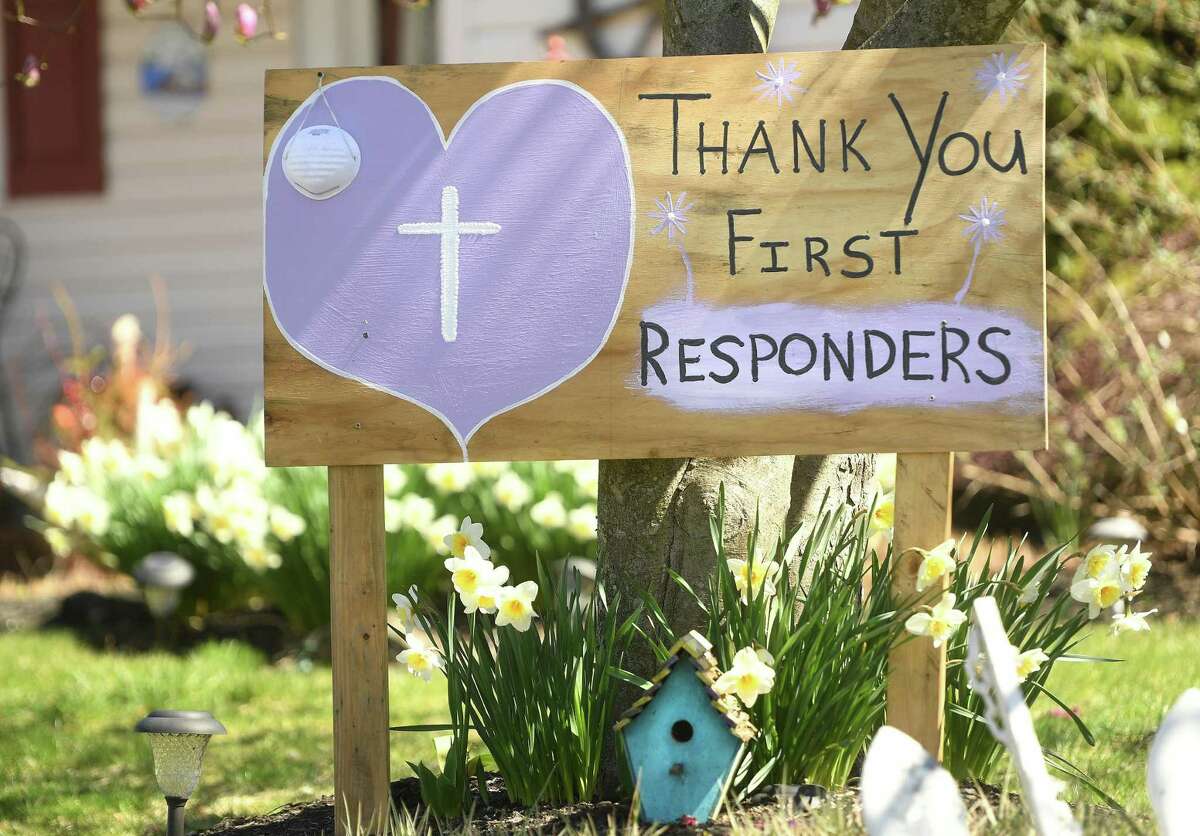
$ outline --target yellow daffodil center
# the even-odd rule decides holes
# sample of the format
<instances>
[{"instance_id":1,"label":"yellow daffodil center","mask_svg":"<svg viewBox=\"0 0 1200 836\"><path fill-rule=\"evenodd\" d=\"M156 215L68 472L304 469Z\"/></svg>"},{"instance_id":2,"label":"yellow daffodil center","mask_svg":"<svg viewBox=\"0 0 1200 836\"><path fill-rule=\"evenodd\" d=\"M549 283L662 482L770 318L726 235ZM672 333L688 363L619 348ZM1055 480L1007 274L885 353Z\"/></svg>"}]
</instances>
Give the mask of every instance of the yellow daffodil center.
<instances>
[{"instance_id":1,"label":"yellow daffodil center","mask_svg":"<svg viewBox=\"0 0 1200 836\"><path fill-rule=\"evenodd\" d=\"M1107 608L1115 604L1121 595L1121 589L1120 585L1114 582L1107 582L1098 587L1096 591L1096 602L1103 608Z\"/></svg>"},{"instance_id":2,"label":"yellow daffodil center","mask_svg":"<svg viewBox=\"0 0 1200 836\"><path fill-rule=\"evenodd\" d=\"M1148 568L1147 564L1138 562L1130 565L1130 582L1135 588L1139 588L1144 584L1148 572Z\"/></svg>"},{"instance_id":3,"label":"yellow daffodil center","mask_svg":"<svg viewBox=\"0 0 1200 836\"><path fill-rule=\"evenodd\" d=\"M1103 551L1095 551L1087 557L1087 577L1094 579L1099 578L1105 571L1111 559L1111 555L1107 552Z\"/></svg>"},{"instance_id":4,"label":"yellow daffodil center","mask_svg":"<svg viewBox=\"0 0 1200 836\"><path fill-rule=\"evenodd\" d=\"M951 631L950 625L946 620L935 617L929 621L929 635L936 639L942 639L948 636Z\"/></svg>"},{"instance_id":5,"label":"yellow daffodil center","mask_svg":"<svg viewBox=\"0 0 1200 836\"><path fill-rule=\"evenodd\" d=\"M525 606L524 602L518 599L510 599L505 604L505 611L506 615L516 618L522 616L525 610Z\"/></svg>"},{"instance_id":6,"label":"yellow daffodil center","mask_svg":"<svg viewBox=\"0 0 1200 836\"><path fill-rule=\"evenodd\" d=\"M415 670L423 670L429 667L429 661L425 654L415 653L408 656L408 665Z\"/></svg>"},{"instance_id":7,"label":"yellow daffodil center","mask_svg":"<svg viewBox=\"0 0 1200 836\"><path fill-rule=\"evenodd\" d=\"M459 557L463 557L466 547L471 543L466 534L459 532L455 532L451 537L450 549L452 554Z\"/></svg>"},{"instance_id":8,"label":"yellow daffodil center","mask_svg":"<svg viewBox=\"0 0 1200 836\"><path fill-rule=\"evenodd\" d=\"M480 580L478 570L472 567L460 568L453 573L452 578L454 586L461 592L469 593L474 592Z\"/></svg>"}]
</instances>

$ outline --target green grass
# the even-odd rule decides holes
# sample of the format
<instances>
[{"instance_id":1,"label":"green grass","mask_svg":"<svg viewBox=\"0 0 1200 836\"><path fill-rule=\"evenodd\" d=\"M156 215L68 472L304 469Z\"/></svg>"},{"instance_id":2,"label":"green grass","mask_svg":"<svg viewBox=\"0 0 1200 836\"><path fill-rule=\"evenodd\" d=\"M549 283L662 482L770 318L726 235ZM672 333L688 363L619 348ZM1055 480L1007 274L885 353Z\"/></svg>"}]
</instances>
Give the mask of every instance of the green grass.
<instances>
[{"instance_id":1,"label":"green grass","mask_svg":"<svg viewBox=\"0 0 1200 836\"><path fill-rule=\"evenodd\" d=\"M50 833L107 836L153 833L160 824L163 804L155 788L147 746L130 730L139 717L156 706L211 709L229 728L229 736L213 739L199 790L189 808L189 823L197 828L227 817L264 813L282 804L332 792L330 671L271 666L242 644L207 645L186 656L97 653L64 634L0 634L0 832L8 836L43 836ZM1040 702L1035 712L1042 743L1076 763L1143 823L1151 814L1144 786L1145 759L1150 736L1167 708L1185 688L1199 684L1200 623L1154 623L1154 632L1112 639L1100 634L1086 642L1084 652L1127 659L1122 664L1062 664L1050 684L1070 704L1078 707L1099 741L1093 749L1078 739L1069 720L1051 716L1049 703ZM433 722L443 717L443 689L392 671L392 718L395 723ZM408 774L405 760L432 759L433 748L428 735L392 735L393 776ZM849 813L828 812L814 820L813 832L856 832ZM1076 784L1067 796L1074 800L1093 800ZM1094 832L1116 832L1111 818ZM1010 832L1004 824L988 832Z\"/></svg>"},{"instance_id":2,"label":"green grass","mask_svg":"<svg viewBox=\"0 0 1200 836\"><path fill-rule=\"evenodd\" d=\"M1035 708L1037 730L1044 749L1062 754L1082 769L1103 789L1139 818L1153 815L1145 788L1146 760L1150 739L1168 709L1186 688L1200 686L1200 623L1157 621L1151 618L1152 632L1112 637L1099 630L1080 648L1082 653L1125 660L1116 664L1080 663L1057 665L1048 686L1068 704L1077 709L1097 738L1097 746L1089 747L1078 738L1070 719L1051 716L1049 701L1040 700ZM1073 784L1066 796L1070 800L1094 800L1083 788Z\"/></svg>"},{"instance_id":3,"label":"green grass","mask_svg":"<svg viewBox=\"0 0 1200 836\"><path fill-rule=\"evenodd\" d=\"M332 793L331 675L327 667L309 671L267 666L258 654L244 645L229 643L206 645L182 658L164 654L136 655L97 653L65 634L0 634L0 832L8 836L45 836L52 833L109 836L149 833L161 825L164 807L153 778L149 748L131 726L150 710L157 707L209 709L226 725L229 735L215 738L208 749L201 784L189 806L189 826L199 828L230 816L260 814L286 803ZM394 670L390 685L393 722L415 723L440 721L444 712L444 685L436 681L428 685ZM433 759L431 735L392 735L392 775L409 774L405 760Z\"/></svg>"}]
</instances>

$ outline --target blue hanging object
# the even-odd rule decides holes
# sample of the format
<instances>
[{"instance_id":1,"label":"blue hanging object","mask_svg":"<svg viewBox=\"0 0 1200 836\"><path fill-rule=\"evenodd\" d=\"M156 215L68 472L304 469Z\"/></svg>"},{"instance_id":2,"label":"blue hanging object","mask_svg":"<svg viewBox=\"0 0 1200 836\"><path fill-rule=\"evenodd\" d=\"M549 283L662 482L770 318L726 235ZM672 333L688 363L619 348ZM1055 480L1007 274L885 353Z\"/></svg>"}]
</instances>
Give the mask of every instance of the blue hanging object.
<instances>
[{"instance_id":1,"label":"blue hanging object","mask_svg":"<svg viewBox=\"0 0 1200 836\"><path fill-rule=\"evenodd\" d=\"M653 686L624 713L613 729L622 736L629 771L638 788L641 818L649 823L668 824L689 816L697 824L707 823L717 811L745 743L752 739L757 732L732 697L720 697L712 687L721 674L708 641L694 630L675 642L665 663L652 680Z\"/></svg>"}]
</instances>

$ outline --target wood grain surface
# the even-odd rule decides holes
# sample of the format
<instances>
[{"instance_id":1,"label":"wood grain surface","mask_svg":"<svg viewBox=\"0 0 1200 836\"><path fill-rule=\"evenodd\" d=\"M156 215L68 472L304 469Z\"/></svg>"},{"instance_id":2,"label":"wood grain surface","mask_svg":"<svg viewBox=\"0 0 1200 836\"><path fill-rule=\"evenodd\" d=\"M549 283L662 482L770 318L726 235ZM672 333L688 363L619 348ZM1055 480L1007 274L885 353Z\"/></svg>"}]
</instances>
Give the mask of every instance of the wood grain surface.
<instances>
[{"instance_id":1,"label":"wood grain surface","mask_svg":"<svg viewBox=\"0 0 1200 836\"><path fill-rule=\"evenodd\" d=\"M578 373L536 398L489 419L466 442L470 460L655 457L837 452L1035 449L1045 446L1044 339L1044 46L1036 45L413 67L325 68L326 84L359 76L388 76L423 98L447 135L481 95L521 80L560 79L582 87L605 109L624 135L632 167L634 240L631 271L614 327L599 353ZM274 465L455 461L464 458L464 446L443 420L420 406L324 368L299 352L264 305L264 363L267 463ZM990 356L979 355L959 387L959 369L940 358L938 336L914 338L913 367L933 374L926 397L918 382L897 378L903 356L885 376L866 378L862 330L884 330L902 350L903 332L939 320L969 332L974 352L981 326L1007 322L1023 335L1005 383L991 387L976 372L1000 373ZM780 341L792 330L813 336L821 356L803 377L781 372L777 357L762 361L762 379L751 381L750 345L736 350L740 370L734 383L680 382L679 337L706 340L685 350L704 359L689 369L717 373L729 369L711 354L711 340L726 328L745 343L758 330ZM264 160L285 123L316 89L316 70L273 70L266 75ZM997 52L1027 65L1022 89L1006 99L979 86L976 75ZM985 197L1004 208L1003 238L975 249L962 218ZM823 330L843 341L851 328L857 351L856 380L845 381L833 354L832 381L820 379ZM655 235L657 204L669 192L691 204L685 236ZM768 61L799 71L791 103L757 91ZM670 346L659 355L667 384L643 361L643 321L665 322ZM718 143L729 122L728 173L721 174L721 152L696 152L701 120L707 144ZM816 169L792 127L796 122L818 158L821 119L827 132L824 171ZM761 209L761 214L733 216L737 233L754 239L734 242L737 275L730 276L730 208ZM830 276L805 256L806 238L825 239ZM706 99L680 101L677 134L670 100L639 98L658 93L706 94ZM1026 169L997 170L1011 158L1019 129ZM694 275L694 297L685 301L682 244ZM871 274L850 278L866 261L844 252L847 245L872 256ZM974 166L963 173L988 134L992 166L981 152ZM961 306L953 301L969 272L973 280ZM759 125L771 143L779 174L765 152ZM907 221L924 154L929 162ZM530 125L533 144L551 125ZM864 119L859 137L843 149L843 121L848 141ZM916 230L917 235L881 237L879 232ZM768 272L774 256L788 271ZM437 282L436 259L424 280ZM901 109L921 152L907 135Z\"/></svg>"}]
</instances>

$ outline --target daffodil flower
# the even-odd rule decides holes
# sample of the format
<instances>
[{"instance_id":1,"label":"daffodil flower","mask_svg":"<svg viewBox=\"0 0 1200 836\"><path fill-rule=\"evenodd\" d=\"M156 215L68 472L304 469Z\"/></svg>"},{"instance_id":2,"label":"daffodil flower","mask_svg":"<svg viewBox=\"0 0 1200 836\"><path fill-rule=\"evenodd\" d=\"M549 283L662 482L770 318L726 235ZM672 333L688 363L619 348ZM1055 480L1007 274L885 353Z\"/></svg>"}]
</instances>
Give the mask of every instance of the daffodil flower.
<instances>
[{"instance_id":1,"label":"daffodil flower","mask_svg":"<svg viewBox=\"0 0 1200 836\"><path fill-rule=\"evenodd\" d=\"M1151 568L1151 553L1145 553L1140 550L1140 540L1132 550L1127 552L1123 550L1120 556L1120 570L1123 589L1128 594L1132 596L1143 588Z\"/></svg>"},{"instance_id":2,"label":"daffodil flower","mask_svg":"<svg viewBox=\"0 0 1200 836\"><path fill-rule=\"evenodd\" d=\"M1157 608L1145 612L1115 613L1112 618L1110 632L1114 636L1127 632L1148 632L1150 628L1146 620L1151 615L1157 612Z\"/></svg>"},{"instance_id":3,"label":"daffodil flower","mask_svg":"<svg viewBox=\"0 0 1200 836\"><path fill-rule=\"evenodd\" d=\"M749 597L769 597L774 595L776 591L774 580L780 569L779 564L768 559L756 557L753 561L737 558L727 559L727 565L733 577L743 604L749 604Z\"/></svg>"},{"instance_id":4,"label":"daffodil flower","mask_svg":"<svg viewBox=\"0 0 1200 836\"><path fill-rule=\"evenodd\" d=\"M1033 648L1018 654L1017 659L1016 671L1019 682L1024 682L1030 675L1039 670L1042 664L1049 660L1049 656L1040 648Z\"/></svg>"},{"instance_id":5,"label":"daffodil flower","mask_svg":"<svg viewBox=\"0 0 1200 836\"><path fill-rule=\"evenodd\" d=\"M509 577L509 569L505 566L496 566L488 564L489 568L487 574L481 578L474 590L468 593L459 593L466 613L471 614L477 611L488 614L497 612L499 604L500 592Z\"/></svg>"},{"instance_id":6,"label":"daffodil flower","mask_svg":"<svg viewBox=\"0 0 1200 836\"><path fill-rule=\"evenodd\" d=\"M895 508L894 493L890 491L878 495L870 520L870 532L874 534L891 530L894 524Z\"/></svg>"},{"instance_id":7,"label":"daffodil flower","mask_svg":"<svg viewBox=\"0 0 1200 836\"><path fill-rule=\"evenodd\" d=\"M956 598L953 593L945 592L937 604L933 605L928 613L924 612L915 613L905 621L905 630L914 635L931 637L935 648L939 647L955 634L967 617L965 613L954 608Z\"/></svg>"},{"instance_id":8,"label":"daffodil flower","mask_svg":"<svg viewBox=\"0 0 1200 836\"><path fill-rule=\"evenodd\" d=\"M409 589L409 594L396 593L392 597L400 624L400 631L405 634L410 632L416 627L415 612L416 590L415 586Z\"/></svg>"},{"instance_id":9,"label":"daffodil flower","mask_svg":"<svg viewBox=\"0 0 1200 836\"><path fill-rule=\"evenodd\" d=\"M728 671L724 672L713 685L714 690L720 695L735 694L748 707L753 706L759 696L768 693L774 685L775 672L771 665L773 661L768 653L748 646L738 650Z\"/></svg>"},{"instance_id":10,"label":"daffodil flower","mask_svg":"<svg viewBox=\"0 0 1200 836\"><path fill-rule=\"evenodd\" d=\"M451 572L451 577L455 590L461 595L473 595L480 586L484 585L491 577L495 567L488 561L472 546L467 546L464 551L463 557L452 557L445 560L444 565L447 570Z\"/></svg>"},{"instance_id":11,"label":"daffodil flower","mask_svg":"<svg viewBox=\"0 0 1200 836\"><path fill-rule=\"evenodd\" d=\"M176 533L183 537L191 537L194 531L193 500L186 492L174 492L163 497L161 501L164 523L167 529Z\"/></svg>"},{"instance_id":12,"label":"daffodil flower","mask_svg":"<svg viewBox=\"0 0 1200 836\"><path fill-rule=\"evenodd\" d=\"M1040 595L1042 586L1048 575L1053 575L1057 569L1057 564L1053 561L1048 563L1032 578L1025 584L1018 598L1018 603L1022 605L1029 605L1034 603Z\"/></svg>"},{"instance_id":13,"label":"daffodil flower","mask_svg":"<svg viewBox=\"0 0 1200 836\"><path fill-rule=\"evenodd\" d=\"M890 493L894 491L895 485L897 456L893 454L879 454L876 459L875 480L882 493Z\"/></svg>"},{"instance_id":14,"label":"daffodil flower","mask_svg":"<svg viewBox=\"0 0 1200 836\"><path fill-rule=\"evenodd\" d=\"M951 537L931 550L915 549L923 557L918 571L916 583L916 590L920 593L946 575L952 573L956 567L954 551L957 546L957 541Z\"/></svg>"},{"instance_id":15,"label":"daffodil flower","mask_svg":"<svg viewBox=\"0 0 1200 836\"><path fill-rule=\"evenodd\" d=\"M1095 619L1102 610L1113 606L1122 596L1123 590L1118 568L1114 565L1105 575L1095 578L1087 576L1086 571L1072 583L1070 591L1071 597L1075 600L1088 605L1089 619ZM1081 569L1087 569L1085 564Z\"/></svg>"},{"instance_id":16,"label":"daffodil flower","mask_svg":"<svg viewBox=\"0 0 1200 836\"><path fill-rule=\"evenodd\" d=\"M270 527L273 534L280 542L288 542L303 533L306 528L305 520L300 516L280 506L276 506L270 509Z\"/></svg>"},{"instance_id":17,"label":"daffodil flower","mask_svg":"<svg viewBox=\"0 0 1200 836\"><path fill-rule=\"evenodd\" d=\"M1077 572L1077 581L1082 577L1093 579L1099 579L1111 573L1118 563L1118 551L1115 546L1104 544L1093 547L1086 555Z\"/></svg>"},{"instance_id":18,"label":"daffodil flower","mask_svg":"<svg viewBox=\"0 0 1200 836\"><path fill-rule=\"evenodd\" d=\"M459 558L463 557L467 548L472 546L485 559L489 558L491 553L490 547L483 541L483 525L472 521L471 517L467 516L462 521L457 531L444 537L444 542L451 555Z\"/></svg>"},{"instance_id":19,"label":"daffodil flower","mask_svg":"<svg viewBox=\"0 0 1200 836\"><path fill-rule=\"evenodd\" d=\"M526 581L514 587L504 587L500 589L497 601L496 626L512 626L521 633L529 629L532 618L538 616L533 608L533 603L538 593L538 585L532 581Z\"/></svg>"},{"instance_id":20,"label":"daffodil flower","mask_svg":"<svg viewBox=\"0 0 1200 836\"><path fill-rule=\"evenodd\" d=\"M427 682L431 681L434 670L444 670L444 661L438 651L429 645L417 635L406 636L407 649L398 654L396 659L406 666L409 673Z\"/></svg>"}]
</instances>

